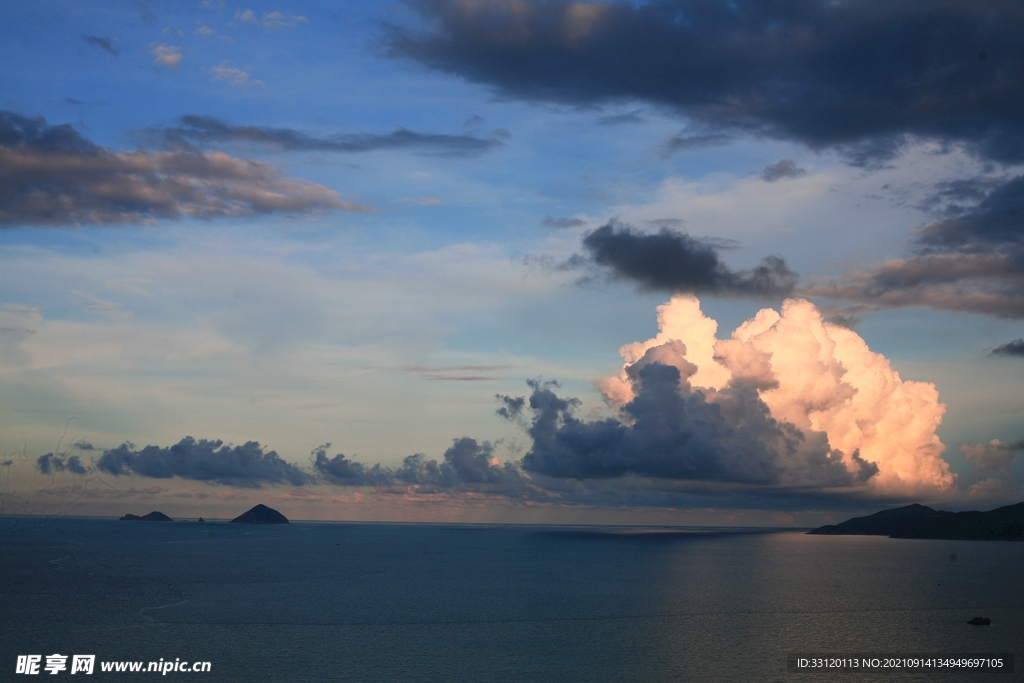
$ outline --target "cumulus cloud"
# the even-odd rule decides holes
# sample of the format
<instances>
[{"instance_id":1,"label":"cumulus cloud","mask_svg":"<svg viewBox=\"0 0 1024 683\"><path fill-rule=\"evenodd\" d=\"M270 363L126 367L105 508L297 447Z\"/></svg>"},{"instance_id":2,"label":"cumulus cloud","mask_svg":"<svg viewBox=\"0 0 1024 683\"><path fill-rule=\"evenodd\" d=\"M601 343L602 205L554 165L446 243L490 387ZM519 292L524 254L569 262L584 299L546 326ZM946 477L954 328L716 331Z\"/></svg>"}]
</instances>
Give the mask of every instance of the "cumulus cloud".
<instances>
[{"instance_id":1,"label":"cumulus cloud","mask_svg":"<svg viewBox=\"0 0 1024 683\"><path fill-rule=\"evenodd\" d=\"M258 442L250 441L238 446L224 444L221 440L208 440L186 437L171 447L149 446L136 450L133 444L127 442L116 448L105 450L95 464L99 470L116 476L133 475L155 478L170 478L174 477L249 488L260 488L261 484L274 484L285 483L297 486L310 483L310 476L294 465L285 461L274 450L266 451Z\"/></svg>"},{"instance_id":2,"label":"cumulus cloud","mask_svg":"<svg viewBox=\"0 0 1024 683\"><path fill-rule=\"evenodd\" d=\"M685 293L703 293L723 296L760 297L784 296L793 290L799 276L778 256L765 257L758 267L748 270L732 271L720 260L715 246L666 227L654 234L646 234L613 221L585 235L581 243L589 253L589 263L610 269L613 278L633 281L645 290ZM574 264L588 263L577 258Z\"/></svg>"},{"instance_id":3,"label":"cumulus cloud","mask_svg":"<svg viewBox=\"0 0 1024 683\"><path fill-rule=\"evenodd\" d=\"M475 156L504 144L497 136L484 138L471 135L458 135L419 133L402 128L387 134L341 134L323 137L311 136L294 129L237 125L209 116L187 115L179 118L177 126L149 129L141 134L142 140L170 148L197 145L201 146L228 143L241 143L254 144L280 151L322 151L354 153L393 149L414 149L454 156ZM233 70L223 71L223 80L233 82L242 77ZM210 70L218 77L220 66ZM243 80L248 81L248 73Z\"/></svg>"},{"instance_id":4,"label":"cumulus cloud","mask_svg":"<svg viewBox=\"0 0 1024 683\"><path fill-rule=\"evenodd\" d=\"M805 289L805 294L853 301L881 308L921 305L939 309L975 312L1006 318L1024 318L1024 176L1018 176L993 186L974 182L940 189L950 201L942 212L948 217L924 226L917 233L913 254L905 258L890 260L863 271L853 271L840 278L812 283ZM984 196L980 201L966 208L958 203L978 194Z\"/></svg>"},{"instance_id":5,"label":"cumulus cloud","mask_svg":"<svg viewBox=\"0 0 1024 683\"><path fill-rule=\"evenodd\" d=\"M577 402L559 397L551 388L533 381L529 405L533 415L528 431L534 444L521 463L525 470L555 478L606 479L631 475L660 479L708 481L791 487L849 487L876 475L878 468L856 459L858 470L852 473L844 463L843 454L830 448L825 434L806 432L772 417L752 386L736 386L712 392L695 390L687 379L696 372L696 366L687 363L683 374L678 363L663 362L667 357L682 358L686 345L675 340L651 349L627 370L635 396L621 408L621 417L588 422L572 415ZM511 413L511 403L503 408Z\"/></svg>"},{"instance_id":6,"label":"cumulus cloud","mask_svg":"<svg viewBox=\"0 0 1024 683\"><path fill-rule=\"evenodd\" d=\"M8 111L0 111L0 226L138 223L159 219L245 217L276 213L302 213L332 209L361 210L368 208L341 200L336 192L322 185L288 178L278 169L265 163L233 157L225 153L176 150L154 153L143 151L117 152L95 145L67 124L51 126L42 117L30 118Z\"/></svg>"},{"instance_id":7,"label":"cumulus cloud","mask_svg":"<svg viewBox=\"0 0 1024 683\"><path fill-rule=\"evenodd\" d=\"M999 346L992 350L991 354L1015 357L1024 357L1024 339L1018 339Z\"/></svg>"},{"instance_id":8,"label":"cumulus cloud","mask_svg":"<svg viewBox=\"0 0 1024 683\"><path fill-rule=\"evenodd\" d=\"M745 392L765 405L769 417L779 425L788 425L805 434L809 444L820 433L833 453L840 452L843 465L854 478L869 468L878 468L867 484L875 493L901 495L950 491L955 480L941 454L945 448L936 434L945 409L933 384L903 380L884 356L871 352L862 338L848 328L824 322L814 305L805 300L787 299L780 312L766 308L737 328L728 339L717 339L717 322L703 315L696 297L678 296L658 309L659 334L654 338L624 346L620 351L625 363L620 375L603 380L598 387L613 406L628 406L639 397L643 386L635 370L651 360L651 350L657 350L658 362L675 368L688 382L693 393L700 391L713 403L722 395L736 402L735 392Z\"/></svg>"},{"instance_id":9,"label":"cumulus cloud","mask_svg":"<svg viewBox=\"0 0 1024 683\"><path fill-rule=\"evenodd\" d=\"M114 44L112 38L89 35L83 36L83 40L90 45L106 52L114 56L118 56L120 51Z\"/></svg>"},{"instance_id":10,"label":"cumulus cloud","mask_svg":"<svg viewBox=\"0 0 1024 683\"><path fill-rule=\"evenodd\" d=\"M388 467L378 464L369 466L350 460L342 453L328 458L327 451L331 444L326 444L313 451L313 466L318 475L329 483L344 486L414 486L420 492L456 489L484 489L502 494L522 493L530 488L528 480L520 472L515 463L501 461L494 455L494 445L487 441L479 442L467 436L453 440L453 445L445 451L443 459L440 463L421 454L407 456L400 467Z\"/></svg>"},{"instance_id":11,"label":"cumulus cloud","mask_svg":"<svg viewBox=\"0 0 1024 683\"><path fill-rule=\"evenodd\" d=\"M392 53L494 88L509 96L582 105L641 100L665 106L707 126L800 141L814 148L836 147L845 150L855 162L869 165L896 153L909 135L964 144L988 158L1024 161L1024 94L1018 86L1024 59L1017 47L1024 39L1024 6L1011 0L982 3L959 0L938 3L853 0L842 2L746 0L724 3L684 0L643 3L530 0L418 0L411 4L425 20L418 26L391 27L387 37Z\"/></svg>"},{"instance_id":12,"label":"cumulus cloud","mask_svg":"<svg viewBox=\"0 0 1024 683\"><path fill-rule=\"evenodd\" d=\"M44 474L49 474L66 471L76 474L86 474L88 471L87 467L83 465L79 456L67 456L64 454L56 454L51 452L43 455L38 458L36 464L40 472Z\"/></svg>"}]
</instances>

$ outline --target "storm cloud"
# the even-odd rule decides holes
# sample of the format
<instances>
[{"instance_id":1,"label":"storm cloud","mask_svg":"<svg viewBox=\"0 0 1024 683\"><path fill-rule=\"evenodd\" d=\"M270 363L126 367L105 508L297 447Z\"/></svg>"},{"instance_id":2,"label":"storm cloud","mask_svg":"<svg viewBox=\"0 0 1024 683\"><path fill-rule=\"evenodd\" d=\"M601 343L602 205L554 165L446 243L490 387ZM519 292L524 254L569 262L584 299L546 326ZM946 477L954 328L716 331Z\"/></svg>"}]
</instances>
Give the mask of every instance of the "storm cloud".
<instances>
[{"instance_id":1,"label":"storm cloud","mask_svg":"<svg viewBox=\"0 0 1024 683\"><path fill-rule=\"evenodd\" d=\"M150 129L140 134L141 140L173 149L194 146L206 146L227 143L248 143L282 151L318 151L355 153L382 150L408 149L450 156L471 157L504 145L497 135L485 138L470 135L459 135L420 133L401 128L386 134L359 133L334 135L323 137L312 136L293 129L238 125L211 116L187 115L179 118L177 126Z\"/></svg>"},{"instance_id":2,"label":"storm cloud","mask_svg":"<svg viewBox=\"0 0 1024 683\"><path fill-rule=\"evenodd\" d=\"M521 463L524 470L554 478L607 479L631 475L661 479L798 487L854 486L876 474L878 468L858 459L860 473L851 473L843 463L843 454L831 449L823 432L803 432L791 424L774 419L753 386L736 386L713 392L696 391L687 380L698 369L691 364L683 374L678 367L661 362L663 354L686 354L681 342L676 341L651 349L630 369L637 395L621 408L621 417L585 422L572 414L579 402L559 397L550 386L534 381L528 403L532 416L528 432L534 444ZM512 398L504 410L513 412L519 403Z\"/></svg>"},{"instance_id":3,"label":"storm cloud","mask_svg":"<svg viewBox=\"0 0 1024 683\"><path fill-rule=\"evenodd\" d=\"M95 464L99 470L115 476L132 475L164 479L173 477L248 488L260 488L262 484L276 484L285 483L298 486L311 482L311 477L294 465L284 461L274 450L266 451L258 442L250 441L238 446L224 444L222 440L208 440L186 437L171 447L149 446L136 450L133 444L127 443L113 449L105 450Z\"/></svg>"},{"instance_id":4,"label":"storm cloud","mask_svg":"<svg viewBox=\"0 0 1024 683\"><path fill-rule=\"evenodd\" d=\"M700 293L739 297L775 297L788 295L797 283L798 275L790 270L782 258L774 255L764 258L759 266L749 270L731 271L719 258L717 249L708 243L666 227L653 234L644 233L613 221L585 235L582 242L591 263L609 269L613 278L632 281L645 290L678 293Z\"/></svg>"},{"instance_id":5,"label":"storm cloud","mask_svg":"<svg viewBox=\"0 0 1024 683\"><path fill-rule=\"evenodd\" d=\"M412 0L410 4L424 20L416 27L391 26L386 37L392 54L493 87L506 96L581 105L640 100L664 106L711 129L740 131L798 141L816 149L835 147L863 166L896 154L909 136L963 144L987 158L1011 161L1024 160L1024 56L1018 48L1024 40L1024 6L1014 0L997 0L981 3L965 0L889 2L885 0L827 2L820 0L707 2L703 0L667 0L645 3L530 0Z\"/></svg>"},{"instance_id":6,"label":"storm cloud","mask_svg":"<svg viewBox=\"0 0 1024 683\"><path fill-rule=\"evenodd\" d=\"M191 149L153 153L142 151L117 152L95 145L68 124L49 126L42 117L29 118L10 111L0 111L0 226L11 227L20 225L55 226L90 224L140 223L161 219L250 217L265 214L296 214L335 209L366 211L366 207L342 201L336 192L322 185L288 178L278 169L265 163L233 157L221 152L202 153Z\"/></svg>"}]
</instances>

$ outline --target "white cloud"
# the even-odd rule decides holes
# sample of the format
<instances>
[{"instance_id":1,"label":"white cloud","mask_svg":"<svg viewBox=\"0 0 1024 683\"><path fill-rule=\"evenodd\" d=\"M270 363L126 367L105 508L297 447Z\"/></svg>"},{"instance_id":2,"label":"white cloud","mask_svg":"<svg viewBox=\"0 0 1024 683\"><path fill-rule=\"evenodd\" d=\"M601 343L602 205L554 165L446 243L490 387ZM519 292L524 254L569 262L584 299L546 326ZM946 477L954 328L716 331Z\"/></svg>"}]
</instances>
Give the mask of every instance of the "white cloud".
<instances>
[{"instance_id":1,"label":"white cloud","mask_svg":"<svg viewBox=\"0 0 1024 683\"><path fill-rule=\"evenodd\" d=\"M290 15L277 11L267 13L263 13L262 18L257 18L252 9L245 9L243 10L237 10L235 14L235 20L243 22L257 24L265 28L272 29L276 29L296 26L308 23L308 21L304 16L298 15Z\"/></svg>"},{"instance_id":2,"label":"white cloud","mask_svg":"<svg viewBox=\"0 0 1024 683\"><path fill-rule=\"evenodd\" d=\"M262 81L252 79L249 72L230 66L228 62L222 62L222 64L206 69L212 76L214 80L226 82L232 85L240 86L259 85L263 85Z\"/></svg>"},{"instance_id":3,"label":"white cloud","mask_svg":"<svg viewBox=\"0 0 1024 683\"><path fill-rule=\"evenodd\" d=\"M170 67L178 67L182 61L183 53L179 47L165 44L154 45L150 50L150 54L154 57L154 64Z\"/></svg>"}]
</instances>

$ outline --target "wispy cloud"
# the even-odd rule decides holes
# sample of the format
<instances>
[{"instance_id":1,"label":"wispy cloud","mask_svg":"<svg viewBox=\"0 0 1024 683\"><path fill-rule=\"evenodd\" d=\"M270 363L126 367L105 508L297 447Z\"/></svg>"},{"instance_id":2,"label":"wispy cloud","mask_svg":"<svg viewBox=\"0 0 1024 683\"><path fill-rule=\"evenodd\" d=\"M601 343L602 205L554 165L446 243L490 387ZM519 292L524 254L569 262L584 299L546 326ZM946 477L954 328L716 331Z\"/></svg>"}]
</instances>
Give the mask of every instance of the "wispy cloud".
<instances>
[{"instance_id":1,"label":"wispy cloud","mask_svg":"<svg viewBox=\"0 0 1024 683\"><path fill-rule=\"evenodd\" d=\"M256 14L250 9L236 10L235 19L242 22L256 24L269 29L278 29L298 26L304 24L308 24L306 17L299 15L291 15L278 11L263 13L261 17L257 18Z\"/></svg>"},{"instance_id":2,"label":"wispy cloud","mask_svg":"<svg viewBox=\"0 0 1024 683\"><path fill-rule=\"evenodd\" d=\"M83 36L83 38L86 43L90 45L106 52L114 56L118 56L120 51L114 44L113 39L108 37L102 37L90 35Z\"/></svg>"},{"instance_id":3,"label":"wispy cloud","mask_svg":"<svg viewBox=\"0 0 1024 683\"><path fill-rule=\"evenodd\" d=\"M238 125L209 116L187 115L180 118L177 126L147 129L140 134L141 139L150 143L172 148L187 145L205 146L228 143L247 143L284 151L323 151L356 153L393 149L412 149L444 155L470 157L504 145L499 136L483 137L467 134L450 134L420 133L402 128L386 134L362 133L338 134L327 136L315 136L290 128ZM248 73L222 65L210 70L216 78L237 84L256 83L248 80Z\"/></svg>"},{"instance_id":4,"label":"wispy cloud","mask_svg":"<svg viewBox=\"0 0 1024 683\"><path fill-rule=\"evenodd\" d=\"M807 294L852 301L881 308L925 305L937 309L976 312L1004 318L1024 318L1024 225L1018 216L1024 215L1024 176L1018 176L988 189L976 183L954 187L944 186L939 190L945 193L941 201L952 200L944 205L947 218L929 224L917 231L913 253L905 258L893 259L864 270L852 271L843 277L811 283L806 289ZM979 194L984 197L967 209L959 203Z\"/></svg>"},{"instance_id":5,"label":"wispy cloud","mask_svg":"<svg viewBox=\"0 0 1024 683\"><path fill-rule=\"evenodd\" d=\"M212 76L214 80L226 82L232 85L239 86L263 85L263 82L252 78L249 72L233 67L227 62L220 63L222 64L206 69Z\"/></svg>"},{"instance_id":6,"label":"wispy cloud","mask_svg":"<svg viewBox=\"0 0 1024 683\"><path fill-rule=\"evenodd\" d=\"M68 125L49 126L43 118L29 118L6 110L0 113L0 225L67 225L146 222L157 219L241 217L275 213L301 213L331 209L368 210L363 206L343 201L337 193L325 186L285 177L281 171L265 163L233 157L222 152L203 153L192 149L153 153L145 151L116 152L93 144Z\"/></svg>"},{"instance_id":7,"label":"wispy cloud","mask_svg":"<svg viewBox=\"0 0 1024 683\"><path fill-rule=\"evenodd\" d=\"M664 159L679 152L699 149L710 146L726 144L733 139L732 135L720 133L707 133L697 135L681 136L679 135L671 137L661 148L660 153Z\"/></svg>"},{"instance_id":8,"label":"wispy cloud","mask_svg":"<svg viewBox=\"0 0 1024 683\"><path fill-rule=\"evenodd\" d=\"M444 366L429 366L409 365L396 368L402 371L414 373L430 380L453 381L471 381L494 380L502 379L502 377L495 375L495 371L506 370L512 366L504 365L466 365Z\"/></svg>"}]
</instances>

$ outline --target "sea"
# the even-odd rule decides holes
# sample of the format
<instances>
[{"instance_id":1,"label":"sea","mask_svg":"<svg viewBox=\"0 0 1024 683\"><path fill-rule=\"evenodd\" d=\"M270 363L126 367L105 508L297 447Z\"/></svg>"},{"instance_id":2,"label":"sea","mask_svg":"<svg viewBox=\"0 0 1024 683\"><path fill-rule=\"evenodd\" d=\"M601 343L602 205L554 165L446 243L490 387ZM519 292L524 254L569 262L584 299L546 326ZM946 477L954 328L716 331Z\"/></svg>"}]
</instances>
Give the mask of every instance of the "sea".
<instances>
[{"instance_id":1,"label":"sea","mask_svg":"<svg viewBox=\"0 0 1024 683\"><path fill-rule=\"evenodd\" d=\"M0 680L208 681L227 682L597 682L1024 681L1024 542L905 540L866 536L815 536L792 530L716 528L317 523L259 526L216 522L121 522L114 519L0 516ZM887 657L1015 654L1013 671L956 667L920 669L791 670L788 655L811 657ZM102 662L209 662L209 672L101 671ZM94 673L70 672L71 655L95 655ZM19 657L41 656L39 674L18 673ZM68 656L67 670L43 671L50 655ZM987 627L967 624L976 615L991 619Z\"/></svg>"}]
</instances>

